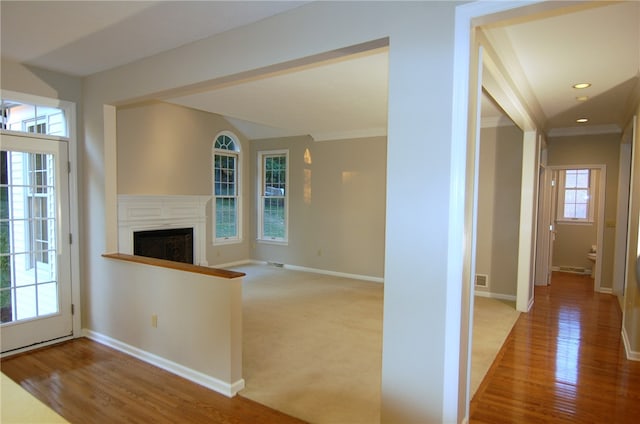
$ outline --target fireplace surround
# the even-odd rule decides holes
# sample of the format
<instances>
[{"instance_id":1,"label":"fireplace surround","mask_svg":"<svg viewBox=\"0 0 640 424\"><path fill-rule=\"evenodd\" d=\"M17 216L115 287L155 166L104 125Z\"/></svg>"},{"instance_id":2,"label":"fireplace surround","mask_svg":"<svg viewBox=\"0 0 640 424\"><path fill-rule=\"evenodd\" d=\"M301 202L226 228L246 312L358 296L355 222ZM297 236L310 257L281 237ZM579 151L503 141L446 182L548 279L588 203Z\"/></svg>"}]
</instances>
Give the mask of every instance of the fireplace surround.
<instances>
[{"instance_id":1,"label":"fireplace surround","mask_svg":"<svg viewBox=\"0 0 640 424\"><path fill-rule=\"evenodd\" d=\"M212 196L182 195L118 195L118 226L119 230L118 247L120 253L134 255L134 233L161 230L192 229L193 235L193 264L207 266L206 253L206 205Z\"/></svg>"}]
</instances>

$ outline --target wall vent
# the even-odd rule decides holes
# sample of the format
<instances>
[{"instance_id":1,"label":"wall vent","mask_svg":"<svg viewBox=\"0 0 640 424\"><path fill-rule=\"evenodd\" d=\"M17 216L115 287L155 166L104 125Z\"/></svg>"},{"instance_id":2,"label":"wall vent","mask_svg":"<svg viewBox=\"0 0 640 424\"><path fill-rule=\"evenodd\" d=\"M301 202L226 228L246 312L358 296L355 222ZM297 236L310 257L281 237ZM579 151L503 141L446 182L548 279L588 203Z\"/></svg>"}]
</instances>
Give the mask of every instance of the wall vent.
<instances>
[{"instance_id":1,"label":"wall vent","mask_svg":"<svg viewBox=\"0 0 640 424\"><path fill-rule=\"evenodd\" d=\"M282 263L272 262L268 262L268 265L280 268L283 268L284 266L284 264Z\"/></svg>"},{"instance_id":2,"label":"wall vent","mask_svg":"<svg viewBox=\"0 0 640 424\"><path fill-rule=\"evenodd\" d=\"M476 274L475 279L475 286L478 287L488 287L488 275L480 274Z\"/></svg>"}]
</instances>

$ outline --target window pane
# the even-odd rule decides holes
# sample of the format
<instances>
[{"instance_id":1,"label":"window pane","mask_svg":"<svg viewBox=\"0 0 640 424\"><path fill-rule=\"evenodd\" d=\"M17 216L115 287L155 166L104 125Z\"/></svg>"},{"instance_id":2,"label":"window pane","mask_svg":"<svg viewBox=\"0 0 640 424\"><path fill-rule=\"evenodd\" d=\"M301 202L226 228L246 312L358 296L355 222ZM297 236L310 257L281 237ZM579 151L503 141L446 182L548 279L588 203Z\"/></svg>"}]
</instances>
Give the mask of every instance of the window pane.
<instances>
[{"instance_id":1,"label":"window pane","mask_svg":"<svg viewBox=\"0 0 640 424\"><path fill-rule=\"evenodd\" d=\"M578 170L577 172L576 183L576 187L583 188L588 188L589 186L589 170Z\"/></svg>"},{"instance_id":2,"label":"window pane","mask_svg":"<svg viewBox=\"0 0 640 424\"><path fill-rule=\"evenodd\" d=\"M237 219L236 198L220 198L216 198L216 238L229 238L237 236Z\"/></svg>"},{"instance_id":3,"label":"window pane","mask_svg":"<svg viewBox=\"0 0 640 424\"><path fill-rule=\"evenodd\" d=\"M43 315L53 314L58 312L57 285L54 281L53 283L41 284L37 286L38 294L38 315L42 316Z\"/></svg>"},{"instance_id":4,"label":"window pane","mask_svg":"<svg viewBox=\"0 0 640 424\"><path fill-rule=\"evenodd\" d=\"M577 179L576 172L575 170L566 170L565 175L565 188L575 188Z\"/></svg>"},{"instance_id":5,"label":"window pane","mask_svg":"<svg viewBox=\"0 0 640 424\"><path fill-rule=\"evenodd\" d=\"M285 238L285 219L284 198L268 198L264 197L263 232L264 238L281 239Z\"/></svg>"},{"instance_id":6,"label":"window pane","mask_svg":"<svg viewBox=\"0 0 640 424\"><path fill-rule=\"evenodd\" d=\"M219 149L235 151L236 150L235 143L232 138L226 135L222 135L216 138L215 145L214 145L216 149Z\"/></svg>"},{"instance_id":7,"label":"window pane","mask_svg":"<svg viewBox=\"0 0 640 424\"><path fill-rule=\"evenodd\" d=\"M2 124L1 122L2 129L7 129L13 131L33 133L67 137L68 133L65 114L64 110L59 108L46 106L27 104L10 100L3 99L1 108Z\"/></svg>"},{"instance_id":8,"label":"window pane","mask_svg":"<svg viewBox=\"0 0 640 424\"><path fill-rule=\"evenodd\" d=\"M562 217L570 219L588 219L589 214L588 212L591 200L589 187L590 173L589 169L564 170L565 183L564 184L564 212Z\"/></svg>"},{"instance_id":9,"label":"window pane","mask_svg":"<svg viewBox=\"0 0 640 424\"><path fill-rule=\"evenodd\" d=\"M565 204L564 207L564 217L567 218L575 218L575 204Z\"/></svg>"},{"instance_id":10,"label":"window pane","mask_svg":"<svg viewBox=\"0 0 640 424\"><path fill-rule=\"evenodd\" d=\"M586 219L587 217L587 204L576 204L575 207L575 217L581 219Z\"/></svg>"},{"instance_id":11,"label":"window pane","mask_svg":"<svg viewBox=\"0 0 640 424\"><path fill-rule=\"evenodd\" d=\"M36 290L34 285L23 287L19 287L15 289L16 303L16 320L19 320L36 317L37 315L37 305Z\"/></svg>"},{"instance_id":12,"label":"window pane","mask_svg":"<svg viewBox=\"0 0 640 424\"><path fill-rule=\"evenodd\" d=\"M588 195L588 190L576 190L575 193L575 199L576 203L584 203L584 204L588 203L589 196Z\"/></svg>"}]
</instances>

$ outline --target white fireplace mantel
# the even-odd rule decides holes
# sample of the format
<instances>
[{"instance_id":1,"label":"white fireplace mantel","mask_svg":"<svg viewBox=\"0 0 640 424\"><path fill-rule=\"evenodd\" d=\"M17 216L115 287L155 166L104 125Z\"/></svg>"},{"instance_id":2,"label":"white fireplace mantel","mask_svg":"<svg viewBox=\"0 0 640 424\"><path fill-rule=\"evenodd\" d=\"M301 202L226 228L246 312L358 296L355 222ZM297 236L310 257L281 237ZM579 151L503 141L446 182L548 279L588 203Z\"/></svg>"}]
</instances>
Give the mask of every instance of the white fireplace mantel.
<instances>
[{"instance_id":1,"label":"white fireplace mantel","mask_svg":"<svg viewBox=\"0 0 640 424\"><path fill-rule=\"evenodd\" d=\"M206 205L212 196L186 195L118 195L118 247L120 253L133 254L133 232L141 231L180 228L193 228L194 240L194 261L196 265L208 266L206 255Z\"/></svg>"}]
</instances>

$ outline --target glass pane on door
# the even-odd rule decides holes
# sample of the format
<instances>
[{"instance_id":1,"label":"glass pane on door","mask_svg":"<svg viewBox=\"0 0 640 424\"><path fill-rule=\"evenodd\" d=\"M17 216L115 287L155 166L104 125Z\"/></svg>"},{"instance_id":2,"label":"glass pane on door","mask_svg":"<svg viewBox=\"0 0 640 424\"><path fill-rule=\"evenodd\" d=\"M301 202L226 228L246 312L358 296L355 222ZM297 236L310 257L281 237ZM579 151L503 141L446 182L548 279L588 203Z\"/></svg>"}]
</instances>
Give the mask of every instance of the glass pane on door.
<instances>
[{"instance_id":1,"label":"glass pane on door","mask_svg":"<svg viewBox=\"0 0 640 424\"><path fill-rule=\"evenodd\" d=\"M5 323L41 317L59 312L57 270L57 242L55 160L54 154L1 150L0 210L0 282L1 322Z\"/></svg>"}]
</instances>

